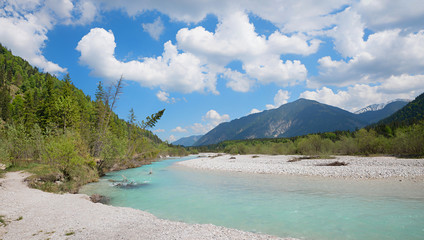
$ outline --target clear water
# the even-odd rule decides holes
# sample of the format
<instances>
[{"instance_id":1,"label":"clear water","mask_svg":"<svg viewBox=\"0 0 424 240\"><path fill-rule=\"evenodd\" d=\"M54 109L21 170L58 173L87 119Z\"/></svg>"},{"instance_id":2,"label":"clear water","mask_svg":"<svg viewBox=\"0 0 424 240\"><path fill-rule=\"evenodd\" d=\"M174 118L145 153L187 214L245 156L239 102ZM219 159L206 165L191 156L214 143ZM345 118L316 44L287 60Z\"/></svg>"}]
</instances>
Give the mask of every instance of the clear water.
<instances>
[{"instance_id":1,"label":"clear water","mask_svg":"<svg viewBox=\"0 0 424 240\"><path fill-rule=\"evenodd\" d=\"M110 197L110 205L131 207L149 212L161 218L192 223L207 223L254 232L266 233L283 237L292 237L307 239L424 239L424 183L390 182L379 180L364 181L293 176L288 176L234 173L211 171L200 171L172 164L178 161L190 159L189 158L171 159L138 168L110 173L98 182L87 185L80 192L88 194L98 193ZM110 180L122 180L123 176L137 183L145 183L133 188L121 188L114 186Z\"/></svg>"}]
</instances>

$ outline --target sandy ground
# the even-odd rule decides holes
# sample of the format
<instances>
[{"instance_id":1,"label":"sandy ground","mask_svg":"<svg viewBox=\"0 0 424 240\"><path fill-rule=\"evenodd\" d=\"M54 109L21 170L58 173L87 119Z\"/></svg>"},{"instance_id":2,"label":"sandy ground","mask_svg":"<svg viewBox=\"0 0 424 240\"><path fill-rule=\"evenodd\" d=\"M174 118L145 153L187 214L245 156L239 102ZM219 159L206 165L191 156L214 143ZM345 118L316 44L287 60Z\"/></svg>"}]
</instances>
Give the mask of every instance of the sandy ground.
<instances>
[{"instance_id":1,"label":"sandy ground","mask_svg":"<svg viewBox=\"0 0 424 240\"><path fill-rule=\"evenodd\" d=\"M278 155L279 156L261 155L235 155L209 154L195 159L177 163L177 164L198 169L227 171L251 173L270 174L283 174L312 176L333 177L367 179L391 178L410 179L421 179L424 175L424 159L401 159L393 157L368 157L346 156L336 156L335 159L302 159L298 161L289 161L300 157L301 156ZM336 161L346 163L346 166L322 166Z\"/></svg>"},{"instance_id":2,"label":"sandy ground","mask_svg":"<svg viewBox=\"0 0 424 240\"><path fill-rule=\"evenodd\" d=\"M80 194L52 194L29 188L23 181L27 174L16 172L6 173L6 178L0 179L0 213L7 221L7 227L0 226L0 239L119 239L279 239L273 236L261 235L207 224L189 224L159 219L151 214L135 209L120 207L115 207L89 201L88 196Z\"/></svg>"}]
</instances>

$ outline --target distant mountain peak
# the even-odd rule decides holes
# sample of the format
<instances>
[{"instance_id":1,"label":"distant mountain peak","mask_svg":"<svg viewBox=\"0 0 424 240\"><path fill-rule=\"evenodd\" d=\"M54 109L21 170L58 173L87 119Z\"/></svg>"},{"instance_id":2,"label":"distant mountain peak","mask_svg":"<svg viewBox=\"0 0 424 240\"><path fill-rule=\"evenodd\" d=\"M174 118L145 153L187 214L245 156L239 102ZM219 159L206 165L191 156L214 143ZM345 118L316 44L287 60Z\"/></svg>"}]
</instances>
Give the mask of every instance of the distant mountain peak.
<instances>
[{"instance_id":1,"label":"distant mountain peak","mask_svg":"<svg viewBox=\"0 0 424 240\"><path fill-rule=\"evenodd\" d=\"M408 99L396 99L385 103L375 104L370 105L359 110L354 112L354 114L361 114L367 112L373 111L377 111L382 109L388 105L389 104L395 102L405 102L407 103L412 101Z\"/></svg>"},{"instance_id":2,"label":"distant mountain peak","mask_svg":"<svg viewBox=\"0 0 424 240\"><path fill-rule=\"evenodd\" d=\"M192 146L196 141L200 139L203 135L192 135L194 136L184 137L171 143L174 145L181 145L187 147Z\"/></svg>"},{"instance_id":3,"label":"distant mountain peak","mask_svg":"<svg viewBox=\"0 0 424 240\"><path fill-rule=\"evenodd\" d=\"M314 100L303 99L284 104L275 109L266 110L262 112L242 117L219 125L206 134L193 145L198 146L215 144L225 140L233 140L263 138L268 138L291 137L321 132L328 132L338 130L354 130L367 124L367 122L363 120L358 116L352 113L336 107L320 103Z\"/></svg>"}]
</instances>

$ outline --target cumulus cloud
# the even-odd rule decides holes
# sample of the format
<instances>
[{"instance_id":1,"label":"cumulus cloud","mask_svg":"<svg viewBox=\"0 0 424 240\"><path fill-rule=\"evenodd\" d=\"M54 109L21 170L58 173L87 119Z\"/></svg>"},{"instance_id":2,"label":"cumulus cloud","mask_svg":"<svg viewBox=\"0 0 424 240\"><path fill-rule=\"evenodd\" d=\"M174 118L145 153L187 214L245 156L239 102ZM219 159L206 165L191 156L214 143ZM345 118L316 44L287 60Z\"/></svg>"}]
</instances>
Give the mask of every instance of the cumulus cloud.
<instances>
[{"instance_id":1,"label":"cumulus cloud","mask_svg":"<svg viewBox=\"0 0 424 240\"><path fill-rule=\"evenodd\" d=\"M255 82L245 74L240 73L240 72L229 69L226 69L222 76L226 79L227 79L227 83L226 86L238 92L248 92L254 84Z\"/></svg>"},{"instance_id":2,"label":"cumulus cloud","mask_svg":"<svg viewBox=\"0 0 424 240\"><path fill-rule=\"evenodd\" d=\"M114 53L116 46L114 35L111 30L107 31L101 28L92 28L90 32L81 39L76 49L81 52L80 62L92 69L92 75L106 78L112 81L118 79L123 75L125 79L137 82L142 86L147 87L159 87L164 90L178 91L184 93L190 93L196 91L201 92L208 91L216 93L215 84L216 79L208 75L206 69L197 57L189 53L178 53L177 47L169 41L164 44L164 50L163 55L155 58L144 58L143 61L136 61L122 62L115 58Z\"/></svg>"},{"instance_id":3,"label":"cumulus cloud","mask_svg":"<svg viewBox=\"0 0 424 240\"><path fill-rule=\"evenodd\" d=\"M173 97L169 97L169 93L162 91L158 91L156 95L159 100L167 103L174 103L178 100Z\"/></svg>"},{"instance_id":4,"label":"cumulus cloud","mask_svg":"<svg viewBox=\"0 0 424 240\"><path fill-rule=\"evenodd\" d=\"M227 114L220 115L218 112L212 109L211 111L210 109L202 119L205 121L212 123L213 125L217 125L222 122L227 121L230 119L229 115Z\"/></svg>"},{"instance_id":5,"label":"cumulus cloud","mask_svg":"<svg viewBox=\"0 0 424 240\"><path fill-rule=\"evenodd\" d=\"M42 54L42 50L47 39L47 33L52 28L54 19L49 16L46 12L46 7L37 1L29 2L13 2L9 3L6 2L2 11L0 11L0 42L5 46L12 50L14 54L22 57L30 62L30 64L34 65L44 70L53 73L64 72L67 70L61 67L57 64L47 60Z\"/></svg>"},{"instance_id":6,"label":"cumulus cloud","mask_svg":"<svg viewBox=\"0 0 424 240\"><path fill-rule=\"evenodd\" d=\"M177 139L174 135L170 135L167 140L168 140L169 143L171 143L177 140Z\"/></svg>"},{"instance_id":7,"label":"cumulus cloud","mask_svg":"<svg viewBox=\"0 0 424 240\"><path fill-rule=\"evenodd\" d=\"M158 91L156 95L159 100L164 102L168 102L169 100L169 94L166 92L162 91Z\"/></svg>"},{"instance_id":8,"label":"cumulus cloud","mask_svg":"<svg viewBox=\"0 0 424 240\"><path fill-rule=\"evenodd\" d=\"M202 118L202 122L204 123L195 123L191 126L190 127L193 132L197 134L204 134L208 132L221 123L229 120L230 118L231 117L227 114L220 115L216 110L210 109Z\"/></svg>"},{"instance_id":9,"label":"cumulus cloud","mask_svg":"<svg viewBox=\"0 0 424 240\"><path fill-rule=\"evenodd\" d=\"M268 110L271 109L277 108L281 106L282 105L287 103L289 98L290 98L290 93L287 91L283 91L281 88L274 97L274 104L267 104L266 107Z\"/></svg>"},{"instance_id":10,"label":"cumulus cloud","mask_svg":"<svg viewBox=\"0 0 424 240\"><path fill-rule=\"evenodd\" d=\"M403 1L391 0L374 0L372 1L359 1L352 4L354 9L362 16L363 20L367 23L367 27L374 31L380 31L392 28L403 28L408 31L414 32L422 29L422 24L424 21L424 6L421 0L409 0L407 5Z\"/></svg>"},{"instance_id":11,"label":"cumulus cloud","mask_svg":"<svg viewBox=\"0 0 424 240\"><path fill-rule=\"evenodd\" d=\"M93 3L89 1L79 1L76 5L74 10L75 14L74 15L76 16L71 23L71 24L80 25L88 24L94 21L98 15L98 10L94 3Z\"/></svg>"},{"instance_id":12,"label":"cumulus cloud","mask_svg":"<svg viewBox=\"0 0 424 240\"><path fill-rule=\"evenodd\" d=\"M224 70L224 77L230 80L226 85L234 90L244 92L248 91L252 85L252 78L264 84L273 83L283 86L295 84L306 79L307 71L305 66L298 60L293 61L289 60L284 61L280 59L282 54L291 54L308 55L314 53L318 50L320 44L320 40L311 40L305 35L299 34L291 36L287 36L278 31L271 34L269 38L256 34L254 25L250 22L246 13L239 11L221 17L217 26L214 32L210 32L200 26L192 29L184 28L178 31L177 38L178 47L187 52L189 52L208 62L212 65L216 65L221 67L221 69L233 60L240 60L246 73L242 75L241 73L228 70Z\"/></svg>"},{"instance_id":13,"label":"cumulus cloud","mask_svg":"<svg viewBox=\"0 0 424 240\"><path fill-rule=\"evenodd\" d=\"M424 29L417 32L409 32L398 28L394 29L388 29L370 34L366 40L363 39L365 24L360 15L352 8L348 8L337 15L337 19L340 19L340 23L334 28L328 31L327 34L334 38L335 49L346 58L339 60L334 60L329 56L322 57L318 60L320 72L319 76L311 78L307 85L314 87L321 86L328 84L335 86L349 86L353 84L364 84L384 82L389 77L405 74L414 75L423 73L422 67L424 64Z\"/></svg>"},{"instance_id":14,"label":"cumulus cloud","mask_svg":"<svg viewBox=\"0 0 424 240\"><path fill-rule=\"evenodd\" d=\"M183 132L187 132L187 129L183 128L179 126L175 127L177 128L170 130L173 132L178 132L182 133Z\"/></svg>"},{"instance_id":15,"label":"cumulus cloud","mask_svg":"<svg viewBox=\"0 0 424 240\"><path fill-rule=\"evenodd\" d=\"M157 129L152 131L155 133L160 133L165 132L165 129Z\"/></svg>"},{"instance_id":16,"label":"cumulus cloud","mask_svg":"<svg viewBox=\"0 0 424 240\"><path fill-rule=\"evenodd\" d=\"M300 97L315 100L324 103L342 108L353 112L371 104L382 103L390 101L398 98L405 99L413 99L424 91L424 75L415 75L413 76L404 74L397 76L392 76L386 81L379 85L373 86L365 84L356 84L347 88L347 90L342 90L334 91L327 87L323 87L314 91L306 91L300 94Z\"/></svg>"},{"instance_id":17,"label":"cumulus cloud","mask_svg":"<svg viewBox=\"0 0 424 240\"><path fill-rule=\"evenodd\" d=\"M131 1L95 0L106 9L118 9L126 11L129 16L135 16L149 10L157 10L167 15L172 19L189 23L197 23L204 19L208 14L213 14L217 16L222 16L232 12L243 11L251 13L271 22L280 28L285 32L307 32L319 30L329 26L335 22L330 13L343 8L346 4L350 4L352 0L327 0L321 1L307 0L303 1L293 0L270 0L265 3L255 0L246 0L241 3L238 1L216 0L190 1L183 1L178 4L168 0L146 1Z\"/></svg>"},{"instance_id":18,"label":"cumulus cloud","mask_svg":"<svg viewBox=\"0 0 424 240\"><path fill-rule=\"evenodd\" d=\"M256 113L263 112L255 108L254 108L250 111L249 115L252 114L254 114Z\"/></svg>"},{"instance_id":19,"label":"cumulus cloud","mask_svg":"<svg viewBox=\"0 0 424 240\"><path fill-rule=\"evenodd\" d=\"M153 39L158 40L159 40L160 35L162 34L165 28L163 23L160 17L159 17L152 23L143 23L142 26L145 32L146 31Z\"/></svg>"},{"instance_id":20,"label":"cumulus cloud","mask_svg":"<svg viewBox=\"0 0 424 240\"><path fill-rule=\"evenodd\" d=\"M68 70L45 58L43 54L43 49L48 39L47 35L49 31L59 24L70 25L85 24L93 21L97 11L95 6L92 2L83 0L74 3L70 0L32 0L30 1L17 0L3 2L0 11L0 41L3 45L12 50L13 53L25 59L31 64L45 71L52 73L62 73Z\"/></svg>"}]
</instances>

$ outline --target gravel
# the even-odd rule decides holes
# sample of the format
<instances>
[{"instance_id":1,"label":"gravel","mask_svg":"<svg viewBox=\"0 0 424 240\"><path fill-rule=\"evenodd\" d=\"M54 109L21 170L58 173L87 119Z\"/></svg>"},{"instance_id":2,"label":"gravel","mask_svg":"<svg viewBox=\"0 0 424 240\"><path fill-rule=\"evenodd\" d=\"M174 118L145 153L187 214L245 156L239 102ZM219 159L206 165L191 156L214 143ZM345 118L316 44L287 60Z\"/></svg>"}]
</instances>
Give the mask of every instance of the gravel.
<instances>
[{"instance_id":1,"label":"gravel","mask_svg":"<svg viewBox=\"0 0 424 240\"><path fill-rule=\"evenodd\" d=\"M0 180L0 214L8 222L6 227L0 226L0 239L91 239L280 239L273 236L258 234L206 224L190 224L160 219L149 213L131 208L109 206L91 202L86 194L54 194L28 188L23 180L28 174L16 172L7 173L6 178Z\"/></svg>"},{"instance_id":2,"label":"gravel","mask_svg":"<svg viewBox=\"0 0 424 240\"><path fill-rule=\"evenodd\" d=\"M401 159L393 157L368 157L346 156L337 156L331 159L301 159L297 161L288 161L301 157L297 155L280 155L276 156L262 155L206 155L202 157L177 163L177 164L198 169L215 170L239 172L266 174L283 174L330 177L355 178L364 178L368 179L383 178L414 178L424 176L424 159ZM342 162L347 165L342 166L324 166L336 162Z\"/></svg>"}]
</instances>

